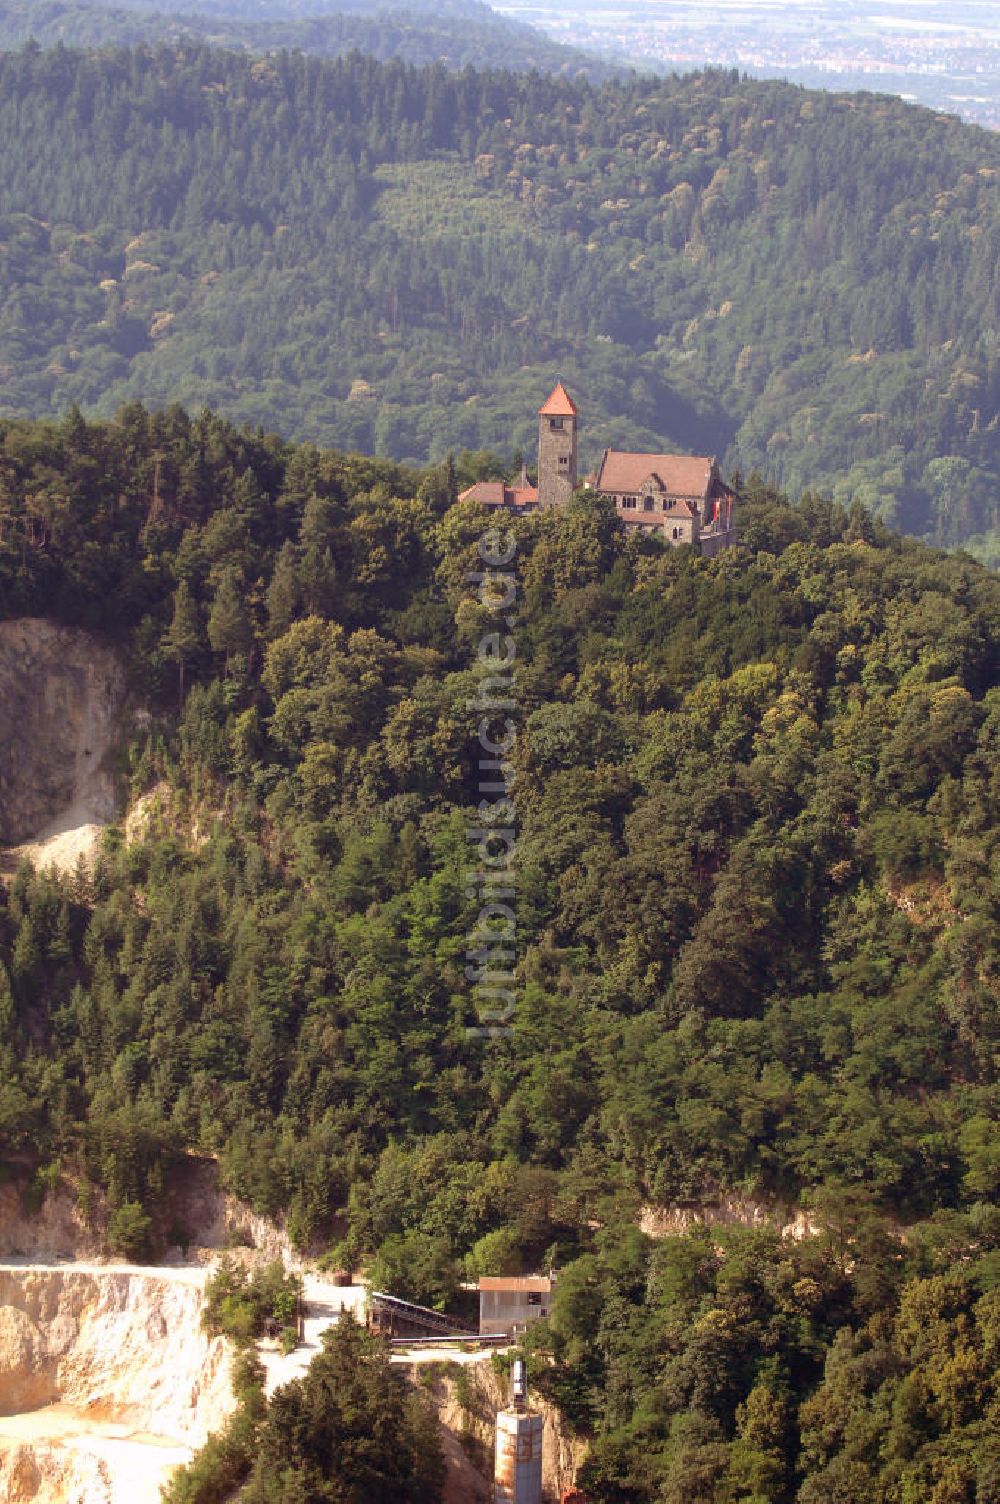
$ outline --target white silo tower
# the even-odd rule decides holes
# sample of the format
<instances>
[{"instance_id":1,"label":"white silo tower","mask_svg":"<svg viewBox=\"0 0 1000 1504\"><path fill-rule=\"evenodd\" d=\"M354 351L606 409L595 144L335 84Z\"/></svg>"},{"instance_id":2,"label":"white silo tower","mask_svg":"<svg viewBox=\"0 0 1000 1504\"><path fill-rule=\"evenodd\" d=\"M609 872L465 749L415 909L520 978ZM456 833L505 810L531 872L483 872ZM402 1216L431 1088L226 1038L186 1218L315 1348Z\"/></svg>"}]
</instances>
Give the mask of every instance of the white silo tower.
<instances>
[{"instance_id":1,"label":"white silo tower","mask_svg":"<svg viewBox=\"0 0 1000 1504\"><path fill-rule=\"evenodd\" d=\"M517 1358L512 1366L509 1407L497 1414L496 1434L494 1504L542 1504L543 1416L528 1409L525 1363Z\"/></svg>"}]
</instances>

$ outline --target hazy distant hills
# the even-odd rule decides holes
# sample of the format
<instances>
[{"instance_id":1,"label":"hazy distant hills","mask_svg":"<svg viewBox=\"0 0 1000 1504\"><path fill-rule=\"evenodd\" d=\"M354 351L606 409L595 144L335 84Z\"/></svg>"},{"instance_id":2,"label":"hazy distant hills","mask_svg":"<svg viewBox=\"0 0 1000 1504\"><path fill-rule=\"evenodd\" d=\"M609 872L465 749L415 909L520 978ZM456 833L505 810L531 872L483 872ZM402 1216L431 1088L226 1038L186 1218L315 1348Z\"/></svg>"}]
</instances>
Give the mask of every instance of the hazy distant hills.
<instances>
[{"instance_id":1,"label":"hazy distant hills","mask_svg":"<svg viewBox=\"0 0 1000 1504\"><path fill-rule=\"evenodd\" d=\"M864 89L890 93L1000 129L1000 28L995 0L884 0L876 7L863 0L744 0L719 0L712 6L690 0L576 0L498 0L502 11L539 27L554 39L626 59L645 69L691 69L709 66L736 67L755 76L784 78L807 86L841 90Z\"/></svg>"},{"instance_id":2,"label":"hazy distant hills","mask_svg":"<svg viewBox=\"0 0 1000 1504\"><path fill-rule=\"evenodd\" d=\"M344 13L373 13L386 7L377 0L119 0L118 8L137 12L174 15L195 13L206 16L234 20L280 22L321 17ZM471 0L414 0L406 8L415 13L466 15L487 8ZM100 0L93 7L90 0L77 0L78 4L90 8L100 7Z\"/></svg>"},{"instance_id":3,"label":"hazy distant hills","mask_svg":"<svg viewBox=\"0 0 1000 1504\"><path fill-rule=\"evenodd\" d=\"M259 52L293 49L331 58L357 49L385 60L398 58L418 65L439 61L453 68L503 65L516 71L536 70L571 76L583 75L600 82L616 71L593 56L553 41L532 27L502 17L478 0L445 0L433 7L418 0L397 7L374 0L348 0L342 5L325 0L259 5L192 0L188 6L148 5L141 0L121 0L117 6L47 0L0 0L0 48L17 48L33 40L40 45L98 47L184 41Z\"/></svg>"},{"instance_id":4,"label":"hazy distant hills","mask_svg":"<svg viewBox=\"0 0 1000 1504\"><path fill-rule=\"evenodd\" d=\"M73 402L106 414L128 399L202 406L291 435L403 458L441 457L449 448L533 449L537 400L558 372L581 401L585 462L608 444L712 450L745 473L756 468L792 490L819 486L906 529L952 543L977 536L988 551L1000 496L1000 285L1000 142L989 134L875 95L836 96L717 73L596 88L553 78L422 70L356 56L335 62L285 54L262 58L195 47L94 55L49 51L0 56L0 412L59 415Z\"/></svg>"}]
</instances>

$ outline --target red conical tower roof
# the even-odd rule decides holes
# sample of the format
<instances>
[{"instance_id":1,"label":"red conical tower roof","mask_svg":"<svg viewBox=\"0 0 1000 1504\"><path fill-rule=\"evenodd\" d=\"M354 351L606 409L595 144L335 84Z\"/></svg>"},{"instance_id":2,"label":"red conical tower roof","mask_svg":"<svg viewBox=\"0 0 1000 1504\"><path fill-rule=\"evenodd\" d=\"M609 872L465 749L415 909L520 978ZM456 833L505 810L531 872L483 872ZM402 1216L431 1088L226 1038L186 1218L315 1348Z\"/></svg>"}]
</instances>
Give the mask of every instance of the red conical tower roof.
<instances>
[{"instance_id":1,"label":"red conical tower roof","mask_svg":"<svg viewBox=\"0 0 1000 1504\"><path fill-rule=\"evenodd\" d=\"M557 382L552 392L539 411L539 416L577 416L578 409L561 382Z\"/></svg>"}]
</instances>

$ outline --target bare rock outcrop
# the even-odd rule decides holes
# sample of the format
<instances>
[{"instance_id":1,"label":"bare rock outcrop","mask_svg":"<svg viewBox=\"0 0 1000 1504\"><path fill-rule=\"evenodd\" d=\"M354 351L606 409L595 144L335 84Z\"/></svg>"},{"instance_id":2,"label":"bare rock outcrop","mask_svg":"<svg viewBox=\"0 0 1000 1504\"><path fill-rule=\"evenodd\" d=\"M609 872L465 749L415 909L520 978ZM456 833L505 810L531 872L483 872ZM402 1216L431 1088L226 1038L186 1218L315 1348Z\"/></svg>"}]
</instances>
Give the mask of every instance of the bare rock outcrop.
<instances>
[{"instance_id":1,"label":"bare rock outcrop","mask_svg":"<svg viewBox=\"0 0 1000 1504\"><path fill-rule=\"evenodd\" d=\"M189 1238L187 1255L243 1247L254 1249L263 1261L281 1261L287 1271L302 1273L309 1262L294 1246L281 1218L268 1218L220 1187L218 1166L214 1161L190 1155L186 1158L178 1173L168 1181L168 1188L173 1224L187 1231Z\"/></svg>"},{"instance_id":2,"label":"bare rock outcrop","mask_svg":"<svg viewBox=\"0 0 1000 1504\"><path fill-rule=\"evenodd\" d=\"M42 1488L42 1468L33 1448L21 1444L7 1452L0 1452L0 1484L3 1488L3 1497L13 1504L22 1504L39 1499Z\"/></svg>"},{"instance_id":3,"label":"bare rock outcrop","mask_svg":"<svg viewBox=\"0 0 1000 1504\"><path fill-rule=\"evenodd\" d=\"M262 1215L220 1186L217 1162L191 1154L183 1157L169 1169L163 1194L152 1208L154 1241L168 1265L209 1260L221 1250L252 1250L258 1261L280 1260L288 1271L302 1272L308 1265L304 1255L294 1247L283 1221ZM47 1187L40 1199L31 1193L31 1163L25 1160L5 1183L0 1183L0 1259L28 1259L39 1262L63 1259L92 1260L108 1256L106 1202L101 1192L90 1184L84 1188L68 1176Z\"/></svg>"},{"instance_id":4,"label":"bare rock outcrop","mask_svg":"<svg viewBox=\"0 0 1000 1504\"><path fill-rule=\"evenodd\" d=\"M819 1222L800 1208L775 1202L765 1203L731 1193L712 1201L661 1206L648 1205L641 1208L638 1224L642 1232L654 1239L684 1235L696 1227L775 1227L783 1237L798 1240L815 1235L821 1230Z\"/></svg>"},{"instance_id":5,"label":"bare rock outcrop","mask_svg":"<svg viewBox=\"0 0 1000 1504\"><path fill-rule=\"evenodd\" d=\"M106 1465L97 1457L78 1452L68 1452L58 1445L24 1443L0 1450L0 1497L8 1504L107 1504L111 1483Z\"/></svg>"},{"instance_id":6,"label":"bare rock outcrop","mask_svg":"<svg viewBox=\"0 0 1000 1504\"><path fill-rule=\"evenodd\" d=\"M0 1185L0 1258L27 1258L42 1261L58 1258L95 1258L103 1252L103 1241L96 1227L88 1225L72 1187L63 1182L46 1192L39 1203L26 1199L27 1170L17 1177Z\"/></svg>"},{"instance_id":7,"label":"bare rock outcrop","mask_svg":"<svg viewBox=\"0 0 1000 1504\"><path fill-rule=\"evenodd\" d=\"M119 735L119 721L125 693L124 673L116 652L90 634L42 619L28 618L0 622L0 846L13 847L39 864L73 868L78 855L90 855L103 827L117 816L116 791L109 758Z\"/></svg>"},{"instance_id":8,"label":"bare rock outcrop","mask_svg":"<svg viewBox=\"0 0 1000 1504\"><path fill-rule=\"evenodd\" d=\"M15 1306L0 1304L0 1414L14 1414L50 1403L56 1398L55 1371L48 1354L46 1339L37 1325L26 1312Z\"/></svg>"}]
</instances>

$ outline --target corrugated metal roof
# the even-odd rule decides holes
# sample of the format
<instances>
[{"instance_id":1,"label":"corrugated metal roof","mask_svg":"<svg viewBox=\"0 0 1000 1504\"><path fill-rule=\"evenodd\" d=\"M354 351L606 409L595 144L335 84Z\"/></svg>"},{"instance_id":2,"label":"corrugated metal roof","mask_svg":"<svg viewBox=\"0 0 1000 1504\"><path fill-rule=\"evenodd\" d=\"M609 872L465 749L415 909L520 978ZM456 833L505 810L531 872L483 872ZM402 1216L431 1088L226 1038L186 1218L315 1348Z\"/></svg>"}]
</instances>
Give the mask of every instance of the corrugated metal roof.
<instances>
[{"instance_id":1,"label":"corrugated metal roof","mask_svg":"<svg viewBox=\"0 0 1000 1504\"><path fill-rule=\"evenodd\" d=\"M479 1277L479 1291L489 1290L513 1293L528 1292L550 1293L554 1284L549 1276L501 1276L499 1277Z\"/></svg>"}]
</instances>

